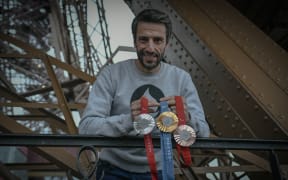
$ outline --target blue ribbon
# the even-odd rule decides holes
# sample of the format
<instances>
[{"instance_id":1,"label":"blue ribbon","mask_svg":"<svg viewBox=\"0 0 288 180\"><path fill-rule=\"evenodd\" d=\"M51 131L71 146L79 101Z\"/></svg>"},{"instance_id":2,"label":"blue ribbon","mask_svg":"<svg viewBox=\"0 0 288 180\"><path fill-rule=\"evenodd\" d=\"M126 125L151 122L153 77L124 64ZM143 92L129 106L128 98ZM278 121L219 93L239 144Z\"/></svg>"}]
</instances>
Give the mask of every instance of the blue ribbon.
<instances>
[{"instance_id":1,"label":"blue ribbon","mask_svg":"<svg viewBox=\"0 0 288 180\"><path fill-rule=\"evenodd\" d=\"M161 146L162 160L162 172L163 180L174 180L175 178L174 173L174 169L173 152L171 138L171 133L169 132L162 132L160 131ZM164 102L160 102L160 113L164 112L169 111L168 106L168 104L165 100Z\"/></svg>"}]
</instances>

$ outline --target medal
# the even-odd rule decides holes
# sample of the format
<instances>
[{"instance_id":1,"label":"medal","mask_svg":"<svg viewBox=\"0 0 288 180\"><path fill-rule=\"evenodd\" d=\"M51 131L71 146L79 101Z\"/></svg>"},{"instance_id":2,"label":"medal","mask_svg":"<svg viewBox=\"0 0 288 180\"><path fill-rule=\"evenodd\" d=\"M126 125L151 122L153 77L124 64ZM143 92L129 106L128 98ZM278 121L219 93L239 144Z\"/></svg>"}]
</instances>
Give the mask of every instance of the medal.
<instances>
[{"instance_id":1,"label":"medal","mask_svg":"<svg viewBox=\"0 0 288 180\"><path fill-rule=\"evenodd\" d=\"M138 133L136 134L144 135L149 134L153 130L155 126L155 122L153 117L149 114L143 113L145 114L141 114L138 116L136 118L133 122L133 126L135 130Z\"/></svg>"},{"instance_id":2,"label":"medal","mask_svg":"<svg viewBox=\"0 0 288 180\"><path fill-rule=\"evenodd\" d=\"M157 119L157 123L156 121L157 127L158 127L160 131L165 132L172 132L177 128L178 124L178 119L175 113L169 111L165 111L164 113L163 111Z\"/></svg>"},{"instance_id":3,"label":"medal","mask_svg":"<svg viewBox=\"0 0 288 180\"><path fill-rule=\"evenodd\" d=\"M179 157L179 158L182 157L184 161L184 164L181 165L184 167L188 167L192 164L192 160L189 147L186 146L189 146L195 142L196 134L193 128L190 127L186 125L186 119L184 109L184 104L181 96L175 96L176 106L176 112L178 116L179 120L179 125L175 133L174 134L174 140L177 142L176 147Z\"/></svg>"},{"instance_id":4,"label":"medal","mask_svg":"<svg viewBox=\"0 0 288 180\"><path fill-rule=\"evenodd\" d=\"M186 147L190 146L195 142L196 136L195 130L191 127L187 125L181 125L177 127L177 128L174 132L174 138L177 143L181 146Z\"/></svg>"},{"instance_id":5,"label":"medal","mask_svg":"<svg viewBox=\"0 0 288 180\"><path fill-rule=\"evenodd\" d=\"M144 134L144 140L146 152L146 157L147 157L151 175L152 180L156 180L158 179L156 161L155 161L153 145L151 133L150 133L153 129L155 125L155 123L154 118L150 115L148 113L148 99L144 97L142 97L141 100L141 113L135 120L135 124L133 121L133 125L137 133L142 134Z\"/></svg>"},{"instance_id":6,"label":"medal","mask_svg":"<svg viewBox=\"0 0 288 180\"><path fill-rule=\"evenodd\" d=\"M161 151L162 158L161 156L162 161L162 176L163 180L174 180L175 176L174 175L174 171L173 152L171 138L171 132L175 130L177 128L178 124L178 120L177 116L173 113L168 111L168 105L167 101L162 101L164 102L160 102L160 110L161 114L158 118L156 123L160 131Z\"/></svg>"}]
</instances>

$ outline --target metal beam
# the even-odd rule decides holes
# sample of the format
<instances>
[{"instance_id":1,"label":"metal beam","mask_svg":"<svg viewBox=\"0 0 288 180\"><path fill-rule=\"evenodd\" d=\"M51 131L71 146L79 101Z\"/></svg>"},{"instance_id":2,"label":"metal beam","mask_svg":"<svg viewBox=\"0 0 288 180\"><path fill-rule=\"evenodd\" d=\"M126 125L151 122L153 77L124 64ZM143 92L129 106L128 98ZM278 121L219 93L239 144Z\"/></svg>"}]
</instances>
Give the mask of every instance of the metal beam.
<instances>
[{"instance_id":1,"label":"metal beam","mask_svg":"<svg viewBox=\"0 0 288 180\"><path fill-rule=\"evenodd\" d=\"M242 85L266 112L271 116L273 120L287 136L288 132L288 112L286 107L288 106L287 84L288 70L288 54L278 46L242 16L234 10L228 3L223 0L216 1L210 0L197 1L181 0L170 0L168 1L193 29L205 44L209 47L231 74L235 76ZM270 73L272 66L274 71L278 73Z\"/></svg>"},{"instance_id":2,"label":"metal beam","mask_svg":"<svg viewBox=\"0 0 288 180\"><path fill-rule=\"evenodd\" d=\"M39 154L46 159L52 161L50 162L54 162L58 166L64 169L70 169L72 174L75 176L79 177L79 174L76 165L76 156L72 154L63 148L59 147L49 147L39 146L35 146L33 147L29 147L35 152ZM2 113L0 113L0 119L1 121L0 128L3 132L12 133L22 133L28 135L28 134L32 134L33 132L27 128L19 124L14 120L6 116Z\"/></svg>"},{"instance_id":3,"label":"metal beam","mask_svg":"<svg viewBox=\"0 0 288 180\"><path fill-rule=\"evenodd\" d=\"M107 137L102 137L90 135L52 135L18 134L0 134L0 146L24 146L31 147L36 146L41 147L45 146L60 147L78 147L86 145L91 145L97 147L105 147L109 148L116 147L135 148L144 147L143 137L119 137L115 138ZM253 139L243 139L221 138L197 138L196 142L189 148L194 149L221 149L228 150L226 149L235 150L267 150L288 151L288 140L275 140ZM154 147L160 147L160 138L153 138L153 143ZM173 146L175 149L176 145L174 141Z\"/></svg>"}]
</instances>

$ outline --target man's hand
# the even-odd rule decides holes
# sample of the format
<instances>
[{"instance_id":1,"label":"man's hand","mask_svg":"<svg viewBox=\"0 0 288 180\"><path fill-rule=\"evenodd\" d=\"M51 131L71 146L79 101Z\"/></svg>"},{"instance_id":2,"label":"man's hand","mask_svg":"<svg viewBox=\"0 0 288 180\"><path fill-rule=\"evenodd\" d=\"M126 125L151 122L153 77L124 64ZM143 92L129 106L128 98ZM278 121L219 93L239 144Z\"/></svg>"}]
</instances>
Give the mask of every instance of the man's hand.
<instances>
[{"instance_id":1,"label":"man's hand","mask_svg":"<svg viewBox=\"0 0 288 180\"><path fill-rule=\"evenodd\" d=\"M141 99L139 99L134 101L130 103L131 112L132 120L134 121L135 118L139 115L140 115L141 111ZM160 105L157 101L153 100L148 100L148 113L152 113L156 112L155 107L159 107Z\"/></svg>"},{"instance_id":2,"label":"man's hand","mask_svg":"<svg viewBox=\"0 0 288 180\"><path fill-rule=\"evenodd\" d=\"M161 103L163 101L167 101L168 105L170 109L173 113L177 114L176 111L176 103L175 96L166 96L168 97L164 97L160 99ZM185 98L181 96L184 108L185 117L186 121L190 120L189 110L188 112L187 107L187 106Z\"/></svg>"}]
</instances>

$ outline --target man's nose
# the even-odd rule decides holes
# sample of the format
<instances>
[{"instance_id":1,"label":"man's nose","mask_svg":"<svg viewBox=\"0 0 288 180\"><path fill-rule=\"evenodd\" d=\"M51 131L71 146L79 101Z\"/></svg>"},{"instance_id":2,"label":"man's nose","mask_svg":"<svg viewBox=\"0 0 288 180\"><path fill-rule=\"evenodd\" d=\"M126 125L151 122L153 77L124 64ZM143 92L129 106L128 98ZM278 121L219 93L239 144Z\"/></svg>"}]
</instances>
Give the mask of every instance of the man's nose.
<instances>
[{"instance_id":1,"label":"man's nose","mask_svg":"<svg viewBox=\"0 0 288 180\"><path fill-rule=\"evenodd\" d=\"M153 40L151 38L148 42L147 47L147 49L152 50L156 49L155 48L155 44Z\"/></svg>"}]
</instances>

